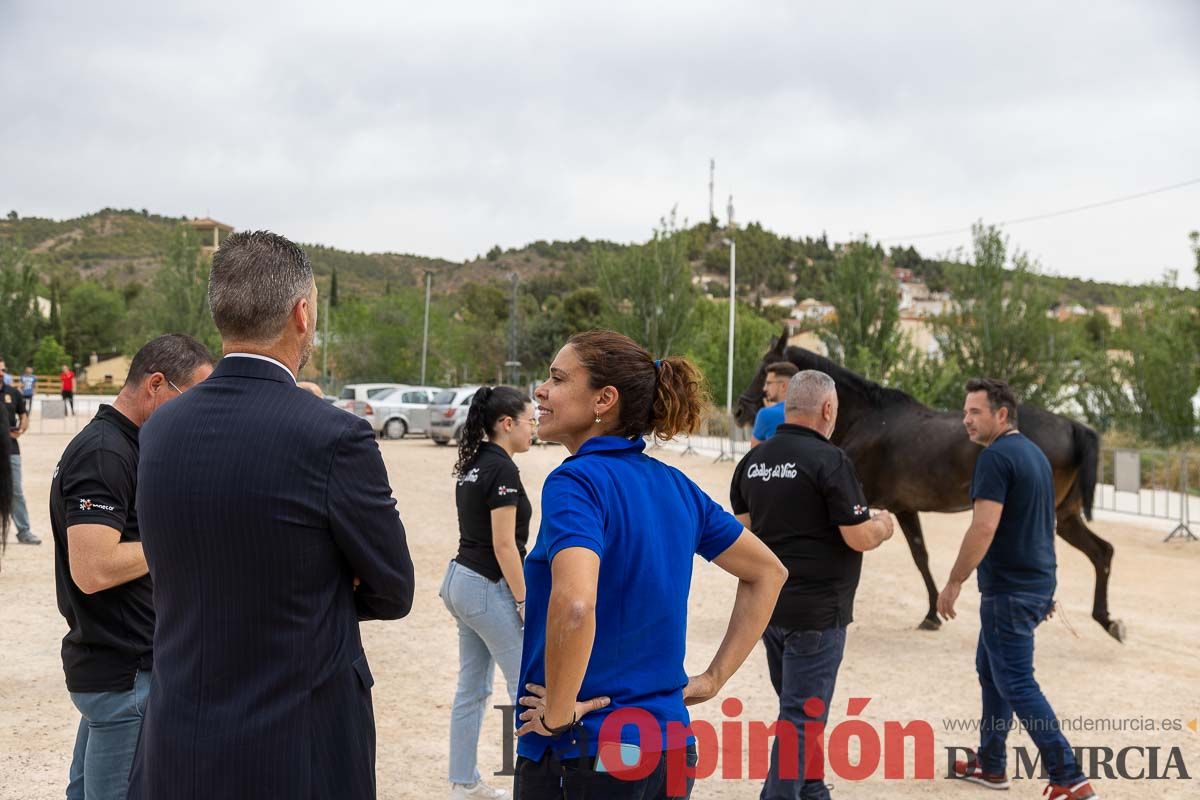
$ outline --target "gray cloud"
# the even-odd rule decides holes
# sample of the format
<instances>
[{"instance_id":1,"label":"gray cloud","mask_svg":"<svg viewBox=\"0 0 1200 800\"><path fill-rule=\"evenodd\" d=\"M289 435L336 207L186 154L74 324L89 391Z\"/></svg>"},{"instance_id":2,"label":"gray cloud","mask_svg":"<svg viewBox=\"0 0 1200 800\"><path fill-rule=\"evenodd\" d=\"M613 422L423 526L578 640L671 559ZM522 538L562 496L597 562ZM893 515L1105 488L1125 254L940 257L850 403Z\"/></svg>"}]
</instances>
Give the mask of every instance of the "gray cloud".
<instances>
[{"instance_id":1,"label":"gray cloud","mask_svg":"<svg viewBox=\"0 0 1200 800\"><path fill-rule=\"evenodd\" d=\"M739 221L758 220L784 234L898 236L1048 211L1200 177L1200 6L1187 0L1153 3L885 3L609 4L592 9L552 3L360 4L42 3L0 3L0 208L62 218L109 205L218 216L240 227L270 227L299 239L359 250L394 250L457 258L543 238L640 239L673 204L693 221L707 216L707 161L718 159L718 209L732 191ZM1200 186L1109 208L1011 228L1012 239L1057 273L1125 281L1147 280L1170 266L1192 277L1186 233L1200 227ZM955 236L914 241L923 252L938 253L966 243Z\"/></svg>"}]
</instances>

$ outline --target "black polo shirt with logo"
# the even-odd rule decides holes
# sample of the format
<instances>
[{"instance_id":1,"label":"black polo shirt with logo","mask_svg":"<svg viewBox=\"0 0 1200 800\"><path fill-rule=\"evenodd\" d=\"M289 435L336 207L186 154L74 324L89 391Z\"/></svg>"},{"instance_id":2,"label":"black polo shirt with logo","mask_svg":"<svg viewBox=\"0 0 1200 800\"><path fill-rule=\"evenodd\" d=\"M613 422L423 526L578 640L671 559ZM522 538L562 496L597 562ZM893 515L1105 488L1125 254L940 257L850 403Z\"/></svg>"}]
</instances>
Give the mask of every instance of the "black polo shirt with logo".
<instances>
[{"instance_id":1,"label":"black polo shirt with logo","mask_svg":"<svg viewBox=\"0 0 1200 800\"><path fill-rule=\"evenodd\" d=\"M56 591L59 609L69 626L61 651L68 689L73 692L127 691L132 688L137 672L151 669L155 617L152 603L152 584L150 575L89 595L82 592L71 577L68 547L69 526L98 523L120 531L120 542L140 542L135 501L139 448L137 426L110 405L101 405L95 417L70 441L57 466L51 486L50 507L55 550Z\"/></svg>"},{"instance_id":2,"label":"black polo shirt with logo","mask_svg":"<svg viewBox=\"0 0 1200 800\"><path fill-rule=\"evenodd\" d=\"M12 430L17 430L19 426L19 417L27 413L27 408L25 398L17 386L3 385L0 389L0 400L3 404L6 414L8 427ZM9 436L9 454L14 455L20 455L19 440Z\"/></svg>"},{"instance_id":3,"label":"black polo shirt with logo","mask_svg":"<svg viewBox=\"0 0 1200 800\"><path fill-rule=\"evenodd\" d=\"M511 456L501 447L491 442L485 442L481 446L475 459L457 480L456 497L460 534L459 550L454 560L494 582L499 581L503 576L494 551L491 518L491 510L507 506L516 506L516 544L523 563L525 557L532 507L520 480L519 471Z\"/></svg>"},{"instance_id":4,"label":"black polo shirt with logo","mask_svg":"<svg viewBox=\"0 0 1200 800\"><path fill-rule=\"evenodd\" d=\"M782 424L773 437L752 449L737 465L731 487L731 503L734 514L750 513L752 530L788 568L789 576L780 595L770 624L795 629L818 630L847 625L853 620L853 602L861 572L862 554L847 545L838 527L863 523L870 518L868 505L852 463L842 450L815 431L799 425Z\"/></svg>"}]
</instances>

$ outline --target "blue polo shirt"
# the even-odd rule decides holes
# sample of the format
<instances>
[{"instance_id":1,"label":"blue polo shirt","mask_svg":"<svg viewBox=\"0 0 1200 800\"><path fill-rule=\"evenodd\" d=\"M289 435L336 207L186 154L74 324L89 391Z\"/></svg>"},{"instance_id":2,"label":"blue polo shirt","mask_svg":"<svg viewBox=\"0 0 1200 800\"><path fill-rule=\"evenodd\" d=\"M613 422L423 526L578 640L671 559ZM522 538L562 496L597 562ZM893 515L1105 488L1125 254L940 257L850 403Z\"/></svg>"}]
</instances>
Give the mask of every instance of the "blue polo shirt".
<instances>
[{"instance_id":1,"label":"blue polo shirt","mask_svg":"<svg viewBox=\"0 0 1200 800\"><path fill-rule=\"evenodd\" d=\"M678 470L644 454L644 441L607 436L591 438L547 477L542 492L542 519L538 537L525 562L526 613L520 684L545 684L545 637L553 558L565 548L584 547L600 555L595 639L579 699L609 696L612 704L583 718L588 755L594 755L603 719L619 708L637 707L652 714L665 736L667 722L691 723L681 695L688 678L683 666L689 592L695 553L712 561L739 537L744 527ZM518 739L518 755L539 761L550 746L564 759L581 755L567 733L554 739L530 733ZM621 740L639 745L637 729L626 725Z\"/></svg>"},{"instance_id":2,"label":"blue polo shirt","mask_svg":"<svg viewBox=\"0 0 1200 800\"><path fill-rule=\"evenodd\" d=\"M971 500L987 499L1004 505L992 543L977 569L980 594L1023 592L1052 597L1056 587L1055 525L1056 521L1054 484L1051 466L1043 451L1021 433L1000 436L980 454L975 466L971 490Z\"/></svg>"},{"instance_id":3,"label":"blue polo shirt","mask_svg":"<svg viewBox=\"0 0 1200 800\"><path fill-rule=\"evenodd\" d=\"M765 406L757 412L753 429L753 437L761 442L767 440L774 434L777 427L785 422L785 405L783 401L773 405Z\"/></svg>"}]
</instances>

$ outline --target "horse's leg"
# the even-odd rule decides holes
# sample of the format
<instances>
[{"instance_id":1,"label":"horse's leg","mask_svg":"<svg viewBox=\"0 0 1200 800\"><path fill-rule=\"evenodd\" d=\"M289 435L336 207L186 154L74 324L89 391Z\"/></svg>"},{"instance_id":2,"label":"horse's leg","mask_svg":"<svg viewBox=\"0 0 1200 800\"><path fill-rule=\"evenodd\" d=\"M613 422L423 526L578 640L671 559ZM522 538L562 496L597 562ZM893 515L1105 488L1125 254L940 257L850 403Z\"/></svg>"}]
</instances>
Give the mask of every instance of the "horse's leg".
<instances>
[{"instance_id":1,"label":"horse's leg","mask_svg":"<svg viewBox=\"0 0 1200 800\"><path fill-rule=\"evenodd\" d=\"M1078 511L1063 511L1058 518L1057 532L1062 538L1085 554L1094 566L1096 573L1095 589L1092 616L1109 634L1119 641L1125 641L1125 627L1124 622L1110 618L1107 603L1107 589L1114 549L1112 545L1088 528Z\"/></svg>"},{"instance_id":2,"label":"horse's leg","mask_svg":"<svg viewBox=\"0 0 1200 800\"><path fill-rule=\"evenodd\" d=\"M928 595L929 606L927 615L917 627L922 630L938 630L942 624L937 615L936 608L938 592L930 571L928 554L923 537L918 513L912 511L894 512L904 534L914 561L923 579Z\"/></svg>"}]
</instances>

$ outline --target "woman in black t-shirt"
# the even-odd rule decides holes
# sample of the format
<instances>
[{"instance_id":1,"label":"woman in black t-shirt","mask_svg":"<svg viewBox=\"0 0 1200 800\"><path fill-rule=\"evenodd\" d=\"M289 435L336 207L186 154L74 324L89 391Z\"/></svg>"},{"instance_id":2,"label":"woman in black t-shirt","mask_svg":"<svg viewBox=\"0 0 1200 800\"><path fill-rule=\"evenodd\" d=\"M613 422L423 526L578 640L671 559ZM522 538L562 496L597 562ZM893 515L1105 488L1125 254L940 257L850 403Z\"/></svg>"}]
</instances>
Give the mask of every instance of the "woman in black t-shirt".
<instances>
[{"instance_id":1,"label":"woman in black t-shirt","mask_svg":"<svg viewBox=\"0 0 1200 800\"><path fill-rule=\"evenodd\" d=\"M494 666L499 664L507 683L510 704L516 704L522 643L525 590L523 563L532 508L511 455L529 450L536 422L530 398L511 386L483 387L473 397L459 443L459 456L454 471L457 480L456 497L460 536L458 554L451 561L439 594L458 624L460 669L451 722L449 778L452 798L500 798L509 796L482 783L475 765L479 734L493 680Z\"/></svg>"}]
</instances>

